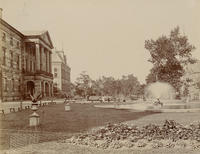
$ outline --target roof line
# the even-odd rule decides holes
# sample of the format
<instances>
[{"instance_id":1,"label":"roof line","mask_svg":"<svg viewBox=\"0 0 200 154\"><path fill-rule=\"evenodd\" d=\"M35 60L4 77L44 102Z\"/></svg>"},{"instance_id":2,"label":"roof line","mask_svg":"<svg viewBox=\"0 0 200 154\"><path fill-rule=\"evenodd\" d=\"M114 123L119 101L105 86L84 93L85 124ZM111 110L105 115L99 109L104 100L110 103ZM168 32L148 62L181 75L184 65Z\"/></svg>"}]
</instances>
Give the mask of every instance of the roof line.
<instances>
[{"instance_id":1,"label":"roof line","mask_svg":"<svg viewBox=\"0 0 200 154\"><path fill-rule=\"evenodd\" d=\"M2 24L6 26L12 30L16 33L17 33L22 37L24 37L24 35L19 31L15 28L2 19L0 19L1 24Z\"/></svg>"}]
</instances>

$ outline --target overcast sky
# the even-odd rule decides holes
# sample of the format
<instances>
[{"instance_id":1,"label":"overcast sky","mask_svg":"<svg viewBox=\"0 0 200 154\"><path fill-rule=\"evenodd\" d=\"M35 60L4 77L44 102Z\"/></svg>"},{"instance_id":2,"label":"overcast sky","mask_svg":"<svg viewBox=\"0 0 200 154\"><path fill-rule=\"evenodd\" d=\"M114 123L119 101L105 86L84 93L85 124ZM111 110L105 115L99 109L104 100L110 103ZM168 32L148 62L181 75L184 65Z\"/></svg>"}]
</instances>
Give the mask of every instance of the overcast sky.
<instances>
[{"instance_id":1,"label":"overcast sky","mask_svg":"<svg viewBox=\"0 0 200 154\"><path fill-rule=\"evenodd\" d=\"M68 58L68 62L71 68L71 77L73 82L81 71L86 71L94 80L103 75L108 76L112 76L119 79L122 75L133 74L138 77L139 81L144 82L147 75L152 65L147 61L150 55L148 51L144 49L144 41L151 38L155 39L162 35L168 35L171 29L172 29L179 25L181 32L188 36L190 43L196 46L196 51L194 52L194 56L200 59L200 0L14 0L0 0L0 7L3 8L3 19L20 31L25 30L48 30L54 45L57 49L64 49Z\"/></svg>"}]
</instances>

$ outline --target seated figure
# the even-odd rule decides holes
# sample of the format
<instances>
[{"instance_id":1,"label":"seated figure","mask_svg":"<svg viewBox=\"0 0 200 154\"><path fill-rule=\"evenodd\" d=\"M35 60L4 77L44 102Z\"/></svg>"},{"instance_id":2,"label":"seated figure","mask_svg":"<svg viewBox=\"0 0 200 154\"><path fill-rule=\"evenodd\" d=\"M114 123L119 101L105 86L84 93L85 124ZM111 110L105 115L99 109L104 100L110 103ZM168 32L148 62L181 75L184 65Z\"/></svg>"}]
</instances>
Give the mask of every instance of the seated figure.
<instances>
[{"instance_id":1,"label":"seated figure","mask_svg":"<svg viewBox=\"0 0 200 154\"><path fill-rule=\"evenodd\" d=\"M158 97L157 99L154 103L154 105L159 105L163 106L163 104L159 99Z\"/></svg>"}]
</instances>

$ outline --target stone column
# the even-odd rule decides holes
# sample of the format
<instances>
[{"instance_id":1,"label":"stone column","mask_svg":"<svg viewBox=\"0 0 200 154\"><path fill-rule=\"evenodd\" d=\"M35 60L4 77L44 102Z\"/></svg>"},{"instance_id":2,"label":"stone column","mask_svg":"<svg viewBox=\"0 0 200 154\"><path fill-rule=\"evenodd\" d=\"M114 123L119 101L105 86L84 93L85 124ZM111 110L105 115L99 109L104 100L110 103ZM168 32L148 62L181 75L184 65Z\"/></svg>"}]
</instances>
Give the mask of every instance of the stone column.
<instances>
[{"instance_id":1,"label":"stone column","mask_svg":"<svg viewBox=\"0 0 200 154\"><path fill-rule=\"evenodd\" d=\"M50 52L47 50L47 72L49 72L49 56Z\"/></svg>"},{"instance_id":2,"label":"stone column","mask_svg":"<svg viewBox=\"0 0 200 154\"><path fill-rule=\"evenodd\" d=\"M53 91L53 81L51 84L51 92L52 96L54 96Z\"/></svg>"},{"instance_id":3,"label":"stone column","mask_svg":"<svg viewBox=\"0 0 200 154\"><path fill-rule=\"evenodd\" d=\"M42 93L42 85L41 81L39 81L39 85L40 89L39 90L41 95Z\"/></svg>"},{"instance_id":4,"label":"stone column","mask_svg":"<svg viewBox=\"0 0 200 154\"><path fill-rule=\"evenodd\" d=\"M40 70L42 70L42 46L40 46Z\"/></svg>"},{"instance_id":5,"label":"stone column","mask_svg":"<svg viewBox=\"0 0 200 154\"><path fill-rule=\"evenodd\" d=\"M45 66L44 56L45 58L44 53L44 48L45 47L41 46L41 68L40 68L43 72L45 69L44 70Z\"/></svg>"},{"instance_id":6,"label":"stone column","mask_svg":"<svg viewBox=\"0 0 200 154\"><path fill-rule=\"evenodd\" d=\"M41 84L40 80L37 80L35 83L35 92L40 93L41 93Z\"/></svg>"},{"instance_id":7,"label":"stone column","mask_svg":"<svg viewBox=\"0 0 200 154\"><path fill-rule=\"evenodd\" d=\"M49 52L49 72L52 73L52 54L53 53Z\"/></svg>"},{"instance_id":8,"label":"stone column","mask_svg":"<svg viewBox=\"0 0 200 154\"><path fill-rule=\"evenodd\" d=\"M47 51L45 47L44 52L44 63L45 63L44 67L44 71L48 72L47 71Z\"/></svg>"},{"instance_id":9,"label":"stone column","mask_svg":"<svg viewBox=\"0 0 200 154\"><path fill-rule=\"evenodd\" d=\"M46 92L45 81L43 81L43 96L46 97Z\"/></svg>"},{"instance_id":10,"label":"stone column","mask_svg":"<svg viewBox=\"0 0 200 154\"><path fill-rule=\"evenodd\" d=\"M48 83L49 87L49 97L51 97L51 83Z\"/></svg>"},{"instance_id":11,"label":"stone column","mask_svg":"<svg viewBox=\"0 0 200 154\"><path fill-rule=\"evenodd\" d=\"M45 82L41 81L41 88L42 98L44 95L44 83Z\"/></svg>"},{"instance_id":12,"label":"stone column","mask_svg":"<svg viewBox=\"0 0 200 154\"><path fill-rule=\"evenodd\" d=\"M37 42L35 45L36 45L36 50L35 48L36 52L36 71L40 70L40 46Z\"/></svg>"}]
</instances>

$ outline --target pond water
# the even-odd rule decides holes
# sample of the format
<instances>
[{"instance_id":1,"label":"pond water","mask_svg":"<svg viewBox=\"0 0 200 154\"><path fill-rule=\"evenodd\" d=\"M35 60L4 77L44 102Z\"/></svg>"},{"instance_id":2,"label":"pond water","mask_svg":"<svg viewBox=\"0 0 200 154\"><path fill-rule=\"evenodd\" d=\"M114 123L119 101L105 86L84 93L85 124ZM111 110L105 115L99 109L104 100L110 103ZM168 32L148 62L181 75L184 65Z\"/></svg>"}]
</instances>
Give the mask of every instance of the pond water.
<instances>
[{"instance_id":1,"label":"pond water","mask_svg":"<svg viewBox=\"0 0 200 154\"><path fill-rule=\"evenodd\" d=\"M200 108L200 103L193 103L189 104L190 103L186 104L174 104L172 105L168 104L170 105L166 104L162 107L160 108L163 109L191 109Z\"/></svg>"}]
</instances>

